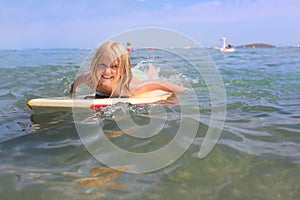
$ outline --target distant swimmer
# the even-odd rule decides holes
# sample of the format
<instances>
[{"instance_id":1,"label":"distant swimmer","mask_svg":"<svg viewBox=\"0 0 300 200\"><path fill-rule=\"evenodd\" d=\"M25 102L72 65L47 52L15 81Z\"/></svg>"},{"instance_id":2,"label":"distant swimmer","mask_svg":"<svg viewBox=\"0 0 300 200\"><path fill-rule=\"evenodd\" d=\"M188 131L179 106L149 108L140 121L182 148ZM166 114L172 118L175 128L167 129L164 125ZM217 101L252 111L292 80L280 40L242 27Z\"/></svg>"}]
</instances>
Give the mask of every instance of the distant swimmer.
<instances>
[{"instance_id":1,"label":"distant swimmer","mask_svg":"<svg viewBox=\"0 0 300 200\"><path fill-rule=\"evenodd\" d=\"M229 43L226 48L229 49L233 48L232 47L231 43L230 45Z\"/></svg>"},{"instance_id":2,"label":"distant swimmer","mask_svg":"<svg viewBox=\"0 0 300 200\"><path fill-rule=\"evenodd\" d=\"M227 38L224 36L223 36L220 38L223 42L222 47L220 49L221 52L235 52L236 50L237 49L233 48L231 44L228 44L227 46Z\"/></svg>"},{"instance_id":3,"label":"distant swimmer","mask_svg":"<svg viewBox=\"0 0 300 200\"><path fill-rule=\"evenodd\" d=\"M127 44L127 49L129 53L133 52L133 50L131 46L131 43L129 41Z\"/></svg>"}]
</instances>

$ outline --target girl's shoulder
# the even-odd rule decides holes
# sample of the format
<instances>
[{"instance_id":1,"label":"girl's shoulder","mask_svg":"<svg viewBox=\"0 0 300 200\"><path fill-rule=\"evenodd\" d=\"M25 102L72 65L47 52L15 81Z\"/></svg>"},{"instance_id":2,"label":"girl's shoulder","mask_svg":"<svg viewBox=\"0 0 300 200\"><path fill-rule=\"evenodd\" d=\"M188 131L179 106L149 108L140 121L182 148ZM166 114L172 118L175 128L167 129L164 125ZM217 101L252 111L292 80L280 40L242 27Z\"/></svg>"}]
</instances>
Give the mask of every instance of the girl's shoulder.
<instances>
[{"instance_id":1,"label":"girl's shoulder","mask_svg":"<svg viewBox=\"0 0 300 200\"><path fill-rule=\"evenodd\" d=\"M78 76L82 81L87 82L85 81L90 81L91 79L91 72L89 71L85 71L87 72L83 72Z\"/></svg>"},{"instance_id":2,"label":"girl's shoulder","mask_svg":"<svg viewBox=\"0 0 300 200\"><path fill-rule=\"evenodd\" d=\"M82 72L82 75L85 77L90 77L91 75L91 71L84 71L86 72Z\"/></svg>"},{"instance_id":3,"label":"girl's shoulder","mask_svg":"<svg viewBox=\"0 0 300 200\"><path fill-rule=\"evenodd\" d=\"M83 72L79 75L81 76L79 76L82 81L83 82L89 86L89 87L93 88L94 86L91 75L91 72L89 71L85 71L87 72Z\"/></svg>"}]
</instances>

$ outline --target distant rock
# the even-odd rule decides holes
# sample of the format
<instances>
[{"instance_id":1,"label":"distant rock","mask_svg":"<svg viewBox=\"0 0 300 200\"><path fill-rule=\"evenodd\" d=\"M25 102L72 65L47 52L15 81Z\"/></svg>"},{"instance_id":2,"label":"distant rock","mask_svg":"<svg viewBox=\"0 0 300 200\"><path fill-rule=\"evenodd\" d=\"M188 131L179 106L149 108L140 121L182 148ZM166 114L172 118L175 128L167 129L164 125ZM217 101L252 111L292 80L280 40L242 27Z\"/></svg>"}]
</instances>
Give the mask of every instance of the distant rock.
<instances>
[{"instance_id":1,"label":"distant rock","mask_svg":"<svg viewBox=\"0 0 300 200\"><path fill-rule=\"evenodd\" d=\"M254 48L252 49L257 48L275 48L275 46L270 44L258 43L254 43L252 44L241 45L234 47L237 48Z\"/></svg>"}]
</instances>

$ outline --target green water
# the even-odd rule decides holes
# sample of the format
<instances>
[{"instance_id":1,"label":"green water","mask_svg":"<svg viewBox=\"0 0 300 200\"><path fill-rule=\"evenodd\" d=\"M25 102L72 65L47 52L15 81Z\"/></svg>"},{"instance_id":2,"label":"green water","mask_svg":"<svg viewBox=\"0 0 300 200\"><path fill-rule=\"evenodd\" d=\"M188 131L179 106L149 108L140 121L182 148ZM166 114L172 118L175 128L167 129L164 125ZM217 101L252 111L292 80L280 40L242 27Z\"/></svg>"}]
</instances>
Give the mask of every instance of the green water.
<instances>
[{"instance_id":1,"label":"green water","mask_svg":"<svg viewBox=\"0 0 300 200\"><path fill-rule=\"evenodd\" d=\"M180 118L188 119L188 123L197 122L199 126L196 136L191 145L178 160L159 170L146 173L117 173L113 171L104 172L97 176L99 180L94 182L90 173L96 168L106 169L105 165L97 160L84 146L74 122L72 112L64 111L33 113L26 105L28 100L38 97L63 96L68 95L69 85L74 78L82 61L89 52L88 50L66 49L0 51L0 86L1 117L0 122L0 199L185 199L298 199L300 195L300 86L300 50L295 48L276 48L274 49L241 49L233 54L223 54L214 50L207 50L222 76L226 92L226 114L225 123L218 142L207 156L201 159L199 153L205 135L208 128L211 115L211 101L206 85L197 72L188 67L186 62L167 54L152 54L151 61L157 66L170 66L183 72L186 76L171 76L170 81L189 83L196 94L201 115L197 116L182 115L180 105L159 105L167 112L167 119L161 133L150 139L133 139L125 134L117 135L116 118L99 116L78 122L89 128L88 123L95 122L100 124L110 140L121 147L134 152L145 152L158 149L172 141L178 129ZM195 49L178 50L198 66L203 64ZM137 124L149 124L148 114L132 113ZM142 60L150 59L143 54L132 54L132 62L134 66ZM117 158L116 152L111 152L107 155L112 159ZM194 107L187 101L184 106L192 111ZM83 178L89 178L88 183L80 184ZM161 69L161 73L167 77L169 72ZM100 182L101 178L109 175L106 181ZM126 120L128 116L118 120ZM189 134L189 128L184 130ZM188 99L189 95L183 96Z\"/></svg>"}]
</instances>

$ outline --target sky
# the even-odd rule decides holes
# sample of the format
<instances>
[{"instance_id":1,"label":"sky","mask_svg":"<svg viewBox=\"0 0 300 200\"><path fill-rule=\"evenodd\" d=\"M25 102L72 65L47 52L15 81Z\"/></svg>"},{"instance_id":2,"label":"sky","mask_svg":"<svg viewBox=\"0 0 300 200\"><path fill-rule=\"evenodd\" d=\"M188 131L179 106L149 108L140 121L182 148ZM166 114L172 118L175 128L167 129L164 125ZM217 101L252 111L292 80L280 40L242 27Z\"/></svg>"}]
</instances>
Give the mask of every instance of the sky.
<instances>
[{"instance_id":1,"label":"sky","mask_svg":"<svg viewBox=\"0 0 300 200\"><path fill-rule=\"evenodd\" d=\"M0 0L0 49L48 48L89 48L94 47L106 39L123 32L146 27L154 27L177 31L198 42L201 46L206 47L217 45L221 45L220 37L224 35L233 46L252 43L266 43L278 46L297 46L300 42L300 0L189 0Z\"/></svg>"}]
</instances>

